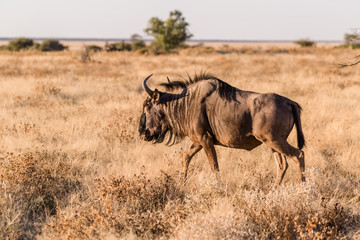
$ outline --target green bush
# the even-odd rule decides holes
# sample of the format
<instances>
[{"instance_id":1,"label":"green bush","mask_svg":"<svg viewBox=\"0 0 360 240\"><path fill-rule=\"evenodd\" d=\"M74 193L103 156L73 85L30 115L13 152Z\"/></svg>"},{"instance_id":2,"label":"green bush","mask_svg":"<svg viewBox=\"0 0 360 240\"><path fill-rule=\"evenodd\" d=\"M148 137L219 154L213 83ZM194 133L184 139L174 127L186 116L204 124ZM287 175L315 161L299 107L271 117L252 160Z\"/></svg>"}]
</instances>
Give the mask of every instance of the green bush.
<instances>
[{"instance_id":1,"label":"green bush","mask_svg":"<svg viewBox=\"0 0 360 240\"><path fill-rule=\"evenodd\" d=\"M359 34L353 33L355 34L352 34L346 33L344 36L345 43L340 45L336 48L344 48L359 49L360 47L360 38Z\"/></svg>"},{"instance_id":2,"label":"green bush","mask_svg":"<svg viewBox=\"0 0 360 240\"><path fill-rule=\"evenodd\" d=\"M7 47L7 49L11 51L15 51L26 50L30 48L34 45L34 41L31 39L25 38L21 37L23 38L18 38L11 41L9 43Z\"/></svg>"},{"instance_id":3,"label":"green bush","mask_svg":"<svg viewBox=\"0 0 360 240\"><path fill-rule=\"evenodd\" d=\"M310 47L315 46L315 42L308 39L301 39L294 42L294 43L301 46L302 47Z\"/></svg>"},{"instance_id":4,"label":"green bush","mask_svg":"<svg viewBox=\"0 0 360 240\"><path fill-rule=\"evenodd\" d=\"M351 34L347 33L344 35L345 45L352 48L353 49L359 49L360 47L360 36L357 34L355 33Z\"/></svg>"},{"instance_id":5,"label":"green bush","mask_svg":"<svg viewBox=\"0 0 360 240\"><path fill-rule=\"evenodd\" d=\"M346 44L341 44L341 45L334 47L337 48L345 48L358 49L360 48L360 44L358 43L344 43Z\"/></svg>"},{"instance_id":6,"label":"green bush","mask_svg":"<svg viewBox=\"0 0 360 240\"><path fill-rule=\"evenodd\" d=\"M360 49L360 43L352 43L351 46L352 49Z\"/></svg>"},{"instance_id":7,"label":"green bush","mask_svg":"<svg viewBox=\"0 0 360 240\"><path fill-rule=\"evenodd\" d=\"M40 44L39 49L39 50L44 52L49 51L61 51L65 49L67 49L67 47L61 44L58 40L50 39L46 39Z\"/></svg>"},{"instance_id":8,"label":"green bush","mask_svg":"<svg viewBox=\"0 0 360 240\"><path fill-rule=\"evenodd\" d=\"M357 41L359 41L359 39L357 34L353 34L345 33L344 38L345 42L348 43L353 43Z\"/></svg>"},{"instance_id":9,"label":"green bush","mask_svg":"<svg viewBox=\"0 0 360 240\"><path fill-rule=\"evenodd\" d=\"M344 44L342 44L338 46L333 47L335 48L339 48L343 49L351 47L350 46L350 44L346 43Z\"/></svg>"},{"instance_id":10,"label":"green bush","mask_svg":"<svg viewBox=\"0 0 360 240\"><path fill-rule=\"evenodd\" d=\"M130 51L132 50L131 45L131 44L124 42L126 41L120 41L122 42L117 42L110 44L106 43L105 47L105 51L109 52L116 51Z\"/></svg>"},{"instance_id":11,"label":"green bush","mask_svg":"<svg viewBox=\"0 0 360 240\"><path fill-rule=\"evenodd\" d=\"M144 41L140 40L135 40L137 41L133 41L131 44L131 47L132 51L137 51L137 50L146 48L146 45Z\"/></svg>"}]
</instances>

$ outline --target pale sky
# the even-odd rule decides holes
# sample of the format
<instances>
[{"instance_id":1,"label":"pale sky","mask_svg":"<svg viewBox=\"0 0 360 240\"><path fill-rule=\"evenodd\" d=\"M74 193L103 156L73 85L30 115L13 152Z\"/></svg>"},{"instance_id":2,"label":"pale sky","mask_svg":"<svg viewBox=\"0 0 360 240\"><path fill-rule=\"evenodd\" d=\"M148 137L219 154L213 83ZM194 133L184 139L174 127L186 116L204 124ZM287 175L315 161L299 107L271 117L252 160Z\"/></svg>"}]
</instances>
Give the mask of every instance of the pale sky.
<instances>
[{"instance_id":1,"label":"pale sky","mask_svg":"<svg viewBox=\"0 0 360 240\"><path fill-rule=\"evenodd\" d=\"M209 0L205 1L187 0L174 1L170 0L100 0L0 0L0 37L59 38L127 38L136 33L145 38L149 38L144 32L150 18L155 16L164 20L169 17L169 12L176 9L181 11L186 20L190 25L188 29L194 35L192 39L211 40L215 39L228 40L296 40L302 38L308 38L312 40L343 40L344 33L351 33L353 28L360 28L360 0L238 0Z\"/></svg>"}]
</instances>

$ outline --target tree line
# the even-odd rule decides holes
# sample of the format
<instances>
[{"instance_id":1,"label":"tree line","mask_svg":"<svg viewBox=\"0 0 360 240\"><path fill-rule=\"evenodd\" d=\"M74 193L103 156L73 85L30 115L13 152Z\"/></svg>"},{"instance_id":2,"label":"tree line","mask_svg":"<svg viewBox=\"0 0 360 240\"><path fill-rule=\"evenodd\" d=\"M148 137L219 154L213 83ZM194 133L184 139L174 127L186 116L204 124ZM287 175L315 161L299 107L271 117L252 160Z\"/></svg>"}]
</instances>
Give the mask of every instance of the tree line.
<instances>
[{"instance_id":1,"label":"tree line","mask_svg":"<svg viewBox=\"0 0 360 240\"><path fill-rule=\"evenodd\" d=\"M180 47L184 47L184 42L188 39L193 36L188 30L189 23L186 22L181 12L176 10L170 12L169 19L164 20L154 17L149 20L148 25L144 32L155 39L148 45L141 39L140 35L136 34L132 35L130 42L123 41L112 43L106 43L104 49L95 45L87 46L92 51L99 51L104 50L109 52L114 51L140 51L144 52L149 51L163 51L167 52ZM67 49L67 47L61 44L58 40L52 39L47 39L40 43L35 42L31 39L23 37L10 41L8 45L2 46L0 48L2 50L16 51L25 50L55 51L61 51Z\"/></svg>"},{"instance_id":2,"label":"tree line","mask_svg":"<svg viewBox=\"0 0 360 240\"><path fill-rule=\"evenodd\" d=\"M67 49L67 46L62 45L58 40L52 39L47 39L41 42L42 43L35 42L31 39L22 37L13 40L8 43L8 44L4 46L0 46L0 50L18 51L23 50L38 50L43 52L52 51L61 51Z\"/></svg>"}]
</instances>

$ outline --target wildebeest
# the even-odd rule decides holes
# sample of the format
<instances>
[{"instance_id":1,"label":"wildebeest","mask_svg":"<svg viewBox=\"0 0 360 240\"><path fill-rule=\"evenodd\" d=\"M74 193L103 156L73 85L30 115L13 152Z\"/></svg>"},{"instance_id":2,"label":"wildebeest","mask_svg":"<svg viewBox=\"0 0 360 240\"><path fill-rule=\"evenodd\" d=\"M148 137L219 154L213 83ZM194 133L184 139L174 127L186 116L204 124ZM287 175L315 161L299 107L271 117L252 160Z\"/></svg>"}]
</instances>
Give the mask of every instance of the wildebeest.
<instances>
[{"instance_id":1,"label":"wildebeest","mask_svg":"<svg viewBox=\"0 0 360 240\"><path fill-rule=\"evenodd\" d=\"M139 132L142 139L156 143L162 143L168 134L167 144L172 144L179 141L185 137L189 137L192 143L188 151L184 154L183 163L183 174L186 181L189 163L195 154L204 149L213 172L218 174L219 168L214 144L234 148L251 150L263 143L272 149L274 157L277 163L277 182L281 183L288 167L286 157L293 159L298 165L298 178L300 182L305 181L304 172L305 168L304 153L301 149L305 144L300 117L301 107L295 102L287 98L274 93L265 94L240 90L209 74L201 74L187 80L169 82L160 84L166 88L168 92L162 92L156 89L152 90L148 87L147 82L152 75L148 76L143 82L143 86L148 96L143 105L143 111L140 119ZM295 123L297 133L298 149L292 146L286 141Z\"/></svg>"}]
</instances>

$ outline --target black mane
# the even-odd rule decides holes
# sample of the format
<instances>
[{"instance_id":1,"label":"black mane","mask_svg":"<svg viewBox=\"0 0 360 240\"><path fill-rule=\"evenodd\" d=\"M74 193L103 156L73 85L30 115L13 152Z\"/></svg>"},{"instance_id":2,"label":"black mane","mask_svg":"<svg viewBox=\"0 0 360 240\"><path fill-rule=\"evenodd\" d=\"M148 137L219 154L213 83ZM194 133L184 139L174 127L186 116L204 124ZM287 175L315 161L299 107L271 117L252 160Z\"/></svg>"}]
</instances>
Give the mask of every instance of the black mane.
<instances>
[{"instance_id":1,"label":"black mane","mask_svg":"<svg viewBox=\"0 0 360 240\"><path fill-rule=\"evenodd\" d=\"M218 86L217 90L221 98L231 101L233 100L236 101L236 88L221 80L207 73L200 73L199 75L197 74L196 73L192 79L188 74L188 79L173 81L166 83L161 83L161 86L165 87L169 92L173 91L177 89L183 89L197 82L207 80L216 80L219 84L219 88Z\"/></svg>"}]
</instances>

